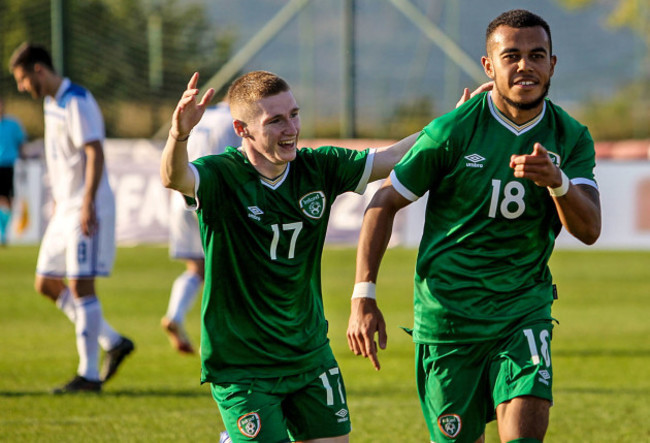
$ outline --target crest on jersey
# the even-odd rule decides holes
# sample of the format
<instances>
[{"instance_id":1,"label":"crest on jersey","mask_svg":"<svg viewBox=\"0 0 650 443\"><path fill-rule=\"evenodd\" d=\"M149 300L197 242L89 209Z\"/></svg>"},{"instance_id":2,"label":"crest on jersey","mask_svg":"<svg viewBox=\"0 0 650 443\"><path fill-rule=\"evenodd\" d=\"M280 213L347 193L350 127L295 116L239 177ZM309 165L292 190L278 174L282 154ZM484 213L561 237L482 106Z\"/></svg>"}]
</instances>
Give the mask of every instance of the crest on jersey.
<instances>
[{"instance_id":1,"label":"crest on jersey","mask_svg":"<svg viewBox=\"0 0 650 443\"><path fill-rule=\"evenodd\" d=\"M320 219L325 211L325 205L326 199L324 193L321 191L316 191L308 194L302 197L299 202L300 207L305 215L313 219Z\"/></svg>"},{"instance_id":2,"label":"crest on jersey","mask_svg":"<svg viewBox=\"0 0 650 443\"><path fill-rule=\"evenodd\" d=\"M237 422L238 427L241 433L248 438L252 438L256 437L259 433L261 428L261 423L259 415L255 412L251 412L240 417Z\"/></svg>"},{"instance_id":3,"label":"crest on jersey","mask_svg":"<svg viewBox=\"0 0 650 443\"><path fill-rule=\"evenodd\" d=\"M553 164L557 166L558 167L560 167L561 159L561 157L557 154L553 152L549 151L548 150L548 154Z\"/></svg>"},{"instance_id":4,"label":"crest on jersey","mask_svg":"<svg viewBox=\"0 0 650 443\"><path fill-rule=\"evenodd\" d=\"M462 426L461 417L455 414L448 414L440 416L437 421L439 428L443 433L446 436L450 438L455 438L459 433Z\"/></svg>"}]
</instances>

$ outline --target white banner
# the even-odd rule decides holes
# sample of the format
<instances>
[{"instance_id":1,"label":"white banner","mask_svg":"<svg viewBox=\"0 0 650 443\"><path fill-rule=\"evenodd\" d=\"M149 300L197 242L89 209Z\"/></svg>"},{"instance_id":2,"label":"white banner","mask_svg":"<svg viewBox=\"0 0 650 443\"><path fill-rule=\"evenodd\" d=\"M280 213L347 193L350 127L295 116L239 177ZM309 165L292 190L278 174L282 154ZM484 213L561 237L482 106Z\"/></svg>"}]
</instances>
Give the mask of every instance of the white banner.
<instances>
[{"instance_id":1,"label":"white banner","mask_svg":"<svg viewBox=\"0 0 650 443\"><path fill-rule=\"evenodd\" d=\"M115 193L117 205L117 220L116 233L119 246L146 243L166 243L168 234L168 216L171 192L161 186L159 175L160 155L163 143L144 140L111 139L106 141L105 153L110 183ZM613 249L650 249L650 161L633 161L603 160L598 162L596 173L601 195L603 226L601 237L592 248ZM42 160L26 160L16 166L16 196L14 204L14 215L10 240L17 243L35 243L39 241L47 219L49 195L44 184ZM340 196L333 205L326 242L348 245L356 245L365 209L381 182L371 183L363 195L348 193ZM423 217L426 200L426 196L399 212L395 221L391 245L418 247L423 227ZM557 241L557 248L579 248L586 247L563 231Z\"/></svg>"}]
</instances>

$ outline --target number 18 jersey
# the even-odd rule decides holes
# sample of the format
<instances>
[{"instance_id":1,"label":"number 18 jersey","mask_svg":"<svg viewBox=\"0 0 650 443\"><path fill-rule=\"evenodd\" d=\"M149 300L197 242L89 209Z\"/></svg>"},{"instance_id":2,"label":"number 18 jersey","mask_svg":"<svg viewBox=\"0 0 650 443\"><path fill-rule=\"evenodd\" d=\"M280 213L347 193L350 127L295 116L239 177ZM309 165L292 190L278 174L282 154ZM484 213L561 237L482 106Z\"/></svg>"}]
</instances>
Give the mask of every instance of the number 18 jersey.
<instances>
[{"instance_id":1,"label":"number 18 jersey","mask_svg":"<svg viewBox=\"0 0 650 443\"><path fill-rule=\"evenodd\" d=\"M416 265L414 296L414 341L421 343L473 342L498 337L523 317L549 319L552 300L552 277L547 264L561 225L555 206L546 188L537 186L530 179L516 178L509 164L511 155L532 154L534 142L539 142L548 150L552 161L562 169L574 184L596 185L593 174L595 159L593 141L587 129L546 99L542 112L533 120L519 127L501 114L491 100L490 92L479 95L453 111L435 120L424 129L415 145L395 168L390 177L395 189L412 202L429 191L424 228Z\"/></svg>"}]
</instances>

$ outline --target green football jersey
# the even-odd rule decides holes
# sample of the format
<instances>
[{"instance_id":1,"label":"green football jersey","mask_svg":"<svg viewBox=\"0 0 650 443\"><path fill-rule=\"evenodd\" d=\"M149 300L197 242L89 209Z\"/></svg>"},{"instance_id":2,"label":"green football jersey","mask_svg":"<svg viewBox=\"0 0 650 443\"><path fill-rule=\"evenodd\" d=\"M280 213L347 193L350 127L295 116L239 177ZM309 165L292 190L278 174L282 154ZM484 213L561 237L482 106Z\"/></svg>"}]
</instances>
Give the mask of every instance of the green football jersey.
<instances>
[{"instance_id":1,"label":"green football jersey","mask_svg":"<svg viewBox=\"0 0 650 443\"><path fill-rule=\"evenodd\" d=\"M334 360L327 335L327 323L324 316L321 288L321 258L331 206L337 196L348 191L363 193L372 169L372 150L358 151L332 147L322 147L317 149L300 149L281 177L272 182L262 179L240 150L229 148L222 154L200 158L192 163L198 173L196 196L197 211L205 255L205 280L201 310L201 336L202 382L231 382L266 377L278 377L296 374L316 368L325 361Z\"/></svg>"},{"instance_id":2,"label":"green football jersey","mask_svg":"<svg viewBox=\"0 0 650 443\"><path fill-rule=\"evenodd\" d=\"M547 188L537 186L530 179L516 178L509 164L511 155L532 154L534 142L539 142L548 150L551 158L575 184L597 185L594 179L595 154L593 141L586 127L581 125L559 107L545 99L543 111L531 121L519 127L504 117L493 104L490 93L482 93L451 112L431 122L422 132L415 145L394 169L390 177L396 190L413 202L428 191L424 230L417 258L414 288L414 341L426 344L479 341L501 336L520 319L549 318L553 296L552 277L547 264L562 225Z\"/></svg>"}]
</instances>

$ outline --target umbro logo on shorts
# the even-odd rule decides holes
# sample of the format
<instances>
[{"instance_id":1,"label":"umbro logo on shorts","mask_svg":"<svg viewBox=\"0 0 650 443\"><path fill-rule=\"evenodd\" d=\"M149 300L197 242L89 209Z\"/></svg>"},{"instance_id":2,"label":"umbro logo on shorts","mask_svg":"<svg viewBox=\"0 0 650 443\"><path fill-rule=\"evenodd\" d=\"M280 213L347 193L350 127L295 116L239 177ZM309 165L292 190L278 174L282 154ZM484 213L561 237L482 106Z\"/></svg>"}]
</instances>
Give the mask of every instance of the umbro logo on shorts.
<instances>
[{"instance_id":1,"label":"umbro logo on shorts","mask_svg":"<svg viewBox=\"0 0 650 443\"><path fill-rule=\"evenodd\" d=\"M344 408L336 412L335 415L339 417L337 420L340 424L340 422L344 422L349 420L348 415L348 410Z\"/></svg>"}]
</instances>

